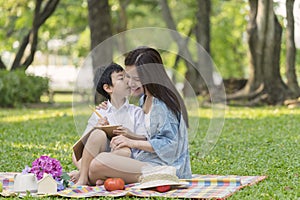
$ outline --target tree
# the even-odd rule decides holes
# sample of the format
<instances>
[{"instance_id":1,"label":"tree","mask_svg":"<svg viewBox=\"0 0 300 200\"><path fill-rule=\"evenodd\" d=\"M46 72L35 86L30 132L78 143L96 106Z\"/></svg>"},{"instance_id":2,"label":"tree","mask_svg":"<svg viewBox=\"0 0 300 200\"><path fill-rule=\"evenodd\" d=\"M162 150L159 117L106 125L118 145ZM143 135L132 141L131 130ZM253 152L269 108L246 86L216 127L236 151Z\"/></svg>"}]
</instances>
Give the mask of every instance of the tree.
<instances>
[{"instance_id":1,"label":"tree","mask_svg":"<svg viewBox=\"0 0 300 200\"><path fill-rule=\"evenodd\" d=\"M119 8L118 12L117 10L117 15L116 28L115 28L117 33L119 33L127 30L128 19L126 11L127 6L128 6L130 1L128 0L118 0ZM126 39L122 33L121 38L122 36L121 41L118 48L119 48L121 52L125 52L126 48Z\"/></svg>"},{"instance_id":2,"label":"tree","mask_svg":"<svg viewBox=\"0 0 300 200\"><path fill-rule=\"evenodd\" d=\"M280 104L289 97L290 93L286 85L282 80L280 73L279 61L280 57L281 43L282 28L273 10L273 1L265 0L249 0L250 8L250 18L247 30L248 34L248 41L250 53L250 72L248 81L246 85L242 90L230 97L230 98L244 98L244 97L261 101L261 100L269 104Z\"/></svg>"},{"instance_id":3,"label":"tree","mask_svg":"<svg viewBox=\"0 0 300 200\"><path fill-rule=\"evenodd\" d=\"M186 80L184 84L183 93L186 96L193 96L194 92L198 95L202 92L203 86L202 88L203 82L201 75L206 77L207 82L209 88L214 86L212 78L212 66L206 64L213 64L207 60L207 55L203 55L203 53L198 53L197 56L198 56L197 61L193 60L191 52L189 52L187 42L189 41L184 39L180 34L173 33L172 36L174 40L177 44L180 52L186 58L185 62L187 69L185 76ZM210 5L210 1L205 1L199 0L198 2L197 23L196 37L198 42L209 52L210 50L209 46L210 34L209 28L210 24L209 21ZM177 31L176 25L171 13L167 0L160 0L160 3L162 10L163 17L169 29ZM189 84L192 86L193 91L191 91L191 88L186 85ZM206 11L204 12L202 11L203 5L204 5ZM200 76L199 70L203 72ZM204 51L199 49L198 48L199 52ZM195 29L191 26L191 30ZM198 69L198 70L194 67L195 65ZM193 63L187 62L192 61Z\"/></svg>"},{"instance_id":4,"label":"tree","mask_svg":"<svg viewBox=\"0 0 300 200\"><path fill-rule=\"evenodd\" d=\"M211 5L211 1L209 0L198 0L197 3L198 9L196 15L197 21L195 29L195 33L197 42L204 48L206 52L210 55L210 19ZM207 83L207 88L211 88L214 87L213 78L212 79L213 73L213 69L212 65L207 64L211 62L207 60L207 55L199 54L197 65L207 72L201 75L205 75L208 76L206 80L209 82L205 83L203 77L199 74L197 78L199 81L200 87L203 91L203 89ZM201 51L201 49L198 50Z\"/></svg>"},{"instance_id":5,"label":"tree","mask_svg":"<svg viewBox=\"0 0 300 200\"><path fill-rule=\"evenodd\" d=\"M53 54L64 55L69 57L72 56L74 61L79 59L82 57L87 55L90 50L90 32L88 26L88 3L84 0L75 1L71 0L65 0L60 2L55 11L52 15L40 29L38 49L44 54ZM60 46L51 46L51 42L55 40L60 42Z\"/></svg>"},{"instance_id":6,"label":"tree","mask_svg":"<svg viewBox=\"0 0 300 200\"><path fill-rule=\"evenodd\" d=\"M89 24L91 36L91 50L95 50L94 51L92 55L93 63L93 67L94 69L98 67L101 62L102 65L101 59L106 58L108 59L106 60L112 60L112 47L107 47L107 51L101 52L97 52L97 45L98 45L102 42L108 38L112 36L112 29L111 22L110 7L108 1L109 0L104 0L100 1L96 0L88 0L89 20Z\"/></svg>"},{"instance_id":7,"label":"tree","mask_svg":"<svg viewBox=\"0 0 300 200\"><path fill-rule=\"evenodd\" d=\"M0 69L6 69L6 67L1 58L0 56Z\"/></svg>"},{"instance_id":8,"label":"tree","mask_svg":"<svg viewBox=\"0 0 300 200\"><path fill-rule=\"evenodd\" d=\"M210 18L211 30L210 53L212 57L217 68L224 79L243 78L247 75L245 69L248 65L247 52L248 48L245 35L247 25L247 21L249 10L248 2L244 1L239 1L239 4L235 1L221 1L211 0L212 2Z\"/></svg>"},{"instance_id":9,"label":"tree","mask_svg":"<svg viewBox=\"0 0 300 200\"><path fill-rule=\"evenodd\" d=\"M65 0L59 2L51 16L39 27L38 34L38 43L36 47L36 52L40 51L43 55L55 54L56 55L72 56L74 62L79 61L81 57L86 55L89 51L90 47L90 40L89 36L88 21L88 15L87 2L84 0L77 1L69 0ZM36 0L18 0L18 3L14 0L8 0L0 4L1 9L0 16L0 51L5 69L10 69L14 58L18 51L23 39L30 31L32 27ZM29 55L30 49L30 43L26 49L21 62L24 62L25 58ZM47 59L35 62L35 58L32 64L47 64ZM46 6L47 1L43 1L41 10Z\"/></svg>"},{"instance_id":10,"label":"tree","mask_svg":"<svg viewBox=\"0 0 300 200\"><path fill-rule=\"evenodd\" d=\"M104 49L106 50L101 52L102 48L97 48L97 46L108 38L112 36L110 8L108 0L88 0L89 22L90 31L91 35L91 46L92 54L91 54L93 66L94 76L94 87L96 87L98 80L100 67L112 61L112 52L113 54L112 44L106 43L101 45L106 45ZM102 101L103 97L96 91L94 100L96 104Z\"/></svg>"},{"instance_id":11,"label":"tree","mask_svg":"<svg viewBox=\"0 0 300 200\"><path fill-rule=\"evenodd\" d=\"M112 29L111 22L110 7L108 1L108 0L99 1L97 0L88 0L89 20L90 34L91 41L91 45L90 49L92 50L96 50L95 48L102 42L108 38L112 36ZM102 52L100 53L105 53L104 57L108 57L111 61L112 59L112 51L111 47L108 51ZM95 57L92 59L96 59ZM95 66L93 67L97 67L97 65Z\"/></svg>"},{"instance_id":12,"label":"tree","mask_svg":"<svg viewBox=\"0 0 300 200\"><path fill-rule=\"evenodd\" d=\"M286 69L287 85L293 94L293 96L298 97L300 94L300 90L297 79L295 67L296 53L295 41L294 36L295 38L294 30L295 32L294 25L294 17L293 12L294 4L294 0L286 0L286 16L287 20L286 41L286 49L287 47L286 54Z\"/></svg>"},{"instance_id":13,"label":"tree","mask_svg":"<svg viewBox=\"0 0 300 200\"><path fill-rule=\"evenodd\" d=\"M198 0L197 3L198 8L198 12L196 14L197 21L196 30L196 36L197 42L202 45L205 50L210 54L210 20L211 4L210 0Z\"/></svg>"},{"instance_id":14,"label":"tree","mask_svg":"<svg viewBox=\"0 0 300 200\"><path fill-rule=\"evenodd\" d=\"M11 70L14 70L22 67L26 70L32 62L37 48L38 40L38 31L42 24L44 24L47 19L49 18L56 8L59 2L59 0L49 0L45 3L44 4L42 0L36 0L32 27L23 39L18 51L15 57L14 61L12 65ZM29 55L25 56L25 51L28 47L30 50ZM3 66L4 64L0 58L2 67L0 68L4 68Z\"/></svg>"},{"instance_id":15,"label":"tree","mask_svg":"<svg viewBox=\"0 0 300 200\"><path fill-rule=\"evenodd\" d=\"M101 1L93 0L88 0L89 20L89 25L91 32L91 50L93 49L99 44L112 35L111 24L110 7L108 1L108 0Z\"/></svg>"}]
</instances>

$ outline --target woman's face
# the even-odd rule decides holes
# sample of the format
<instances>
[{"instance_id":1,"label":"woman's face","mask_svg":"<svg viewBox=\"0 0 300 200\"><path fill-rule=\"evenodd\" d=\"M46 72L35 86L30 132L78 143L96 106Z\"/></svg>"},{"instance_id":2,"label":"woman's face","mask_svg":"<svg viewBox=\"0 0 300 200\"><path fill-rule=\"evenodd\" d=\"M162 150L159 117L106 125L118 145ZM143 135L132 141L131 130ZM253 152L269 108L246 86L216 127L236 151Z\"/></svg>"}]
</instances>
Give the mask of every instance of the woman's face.
<instances>
[{"instance_id":1,"label":"woman's face","mask_svg":"<svg viewBox=\"0 0 300 200\"><path fill-rule=\"evenodd\" d=\"M131 88L131 95L134 96L140 96L144 94L144 92L142 84L138 75L137 70L135 65L130 65L132 66L126 66L125 69L125 78L127 81L128 86Z\"/></svg>"}]
</instances>

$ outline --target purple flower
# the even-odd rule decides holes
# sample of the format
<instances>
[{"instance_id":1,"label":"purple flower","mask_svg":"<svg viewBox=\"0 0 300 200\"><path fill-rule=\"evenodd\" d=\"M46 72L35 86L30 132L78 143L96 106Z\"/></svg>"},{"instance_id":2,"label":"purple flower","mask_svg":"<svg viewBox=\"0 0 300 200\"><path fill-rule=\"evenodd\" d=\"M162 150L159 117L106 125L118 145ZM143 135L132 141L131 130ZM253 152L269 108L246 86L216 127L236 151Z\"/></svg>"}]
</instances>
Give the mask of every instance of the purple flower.
<instances>
[{"instance_id":1,"label":"purple flower","mask_svg":"<svg viewBox=\"0 0 300 200\"><path fill-rule=\"evenodd\" d=\"M63 184L63 180L60 181L56 180L57 184L57 191L61 191L65 189L64 185Z\"/></svg>"},{"instance_id":2,"label":"purple flower","mask_svg":"<svg viewBox=\"0 0 300 200\"><path fill-rule=\"evenodd\" d=\"M31 169L27 164L23 170L22 169L22 174L26 174L30 173Z\"/></svg>"},{"instance_id":3,"label":"purple flower","mask_svg":"<svg viewBox=\"0 0 300 200\"><path fill-rule=\"evenodd\" d=\"M42 179L44 173L50 174L54 179L56 179L60 180L60 178L62 174L62 167L59 161L55 159L48 156L42 155L41 157L37 159L32 162L32 167L29 172L34 173L37 177L38 180Z\"/></svg>"},{"instance_id":4,"label":"purple flower","mask_svg":"<svg viewBox=\"0 0 300 200\"><path fill-rule=\"evenodd\" d=\"M44 173L46 173L50 175L56 180L58 188L58 191L62 190L67 187L69 186L69 181L70 177L65 172L63 175L62 168L62 167L59 161L55 159L45 155L43 155L37 159L32 162L32 166L31 168L27 166L25 168L22 172L22 174L32 173L35 174L38 180L42 179L44 175Z\"/></svg>"}]
</instances>

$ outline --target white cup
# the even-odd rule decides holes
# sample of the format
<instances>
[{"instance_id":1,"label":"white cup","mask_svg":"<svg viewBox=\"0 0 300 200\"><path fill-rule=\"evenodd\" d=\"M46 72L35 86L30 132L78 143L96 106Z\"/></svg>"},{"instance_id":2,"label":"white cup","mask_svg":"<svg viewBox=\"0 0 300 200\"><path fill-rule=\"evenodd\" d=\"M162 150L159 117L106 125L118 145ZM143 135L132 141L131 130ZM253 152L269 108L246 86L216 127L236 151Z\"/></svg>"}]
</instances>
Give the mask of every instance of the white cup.
<instances>
[{"instance_id":1,"label":"white cup","mask_svg":"<svg viewBox=\"0 0 300 200\"><path fill-rule=\"evenodd\" d=\"M25 191L33 192L37 192L37 179L35 175L36 174L30 173L26 174L16 174L14 178L14 192L27 192Z\"/></svg>"}]
</instances>

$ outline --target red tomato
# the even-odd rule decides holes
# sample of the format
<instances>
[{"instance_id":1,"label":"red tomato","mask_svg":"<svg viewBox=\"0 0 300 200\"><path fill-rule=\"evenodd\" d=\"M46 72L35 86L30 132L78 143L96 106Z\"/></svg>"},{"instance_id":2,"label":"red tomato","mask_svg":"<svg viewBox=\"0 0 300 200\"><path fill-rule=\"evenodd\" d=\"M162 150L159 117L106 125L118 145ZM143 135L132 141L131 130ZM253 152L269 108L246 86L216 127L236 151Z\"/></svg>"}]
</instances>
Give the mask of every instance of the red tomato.
<instances>
[{"instance_id":1,"label":"red tomato","mask_svg":"<svg viewBox=\"0 0 300 200\"><path fill-rule=\"evenodd\" d=\"M166 192L170 190L171 188L171 186L169 185L164 185L162 186L157 186L156 189L158 192Z\"/></svg>"},{"instance_id":2,"label":"red tomato","mask_svg":"<svg viewBox=\"0 0 300 200\"><path fill-rule=\"evenodd\" d=\"M122 190L125 188L125 181L124 183L123 179L119 178L109 178L105 180L104 185L104 186L107 191Z\"/></svg>"}]
</instances>

